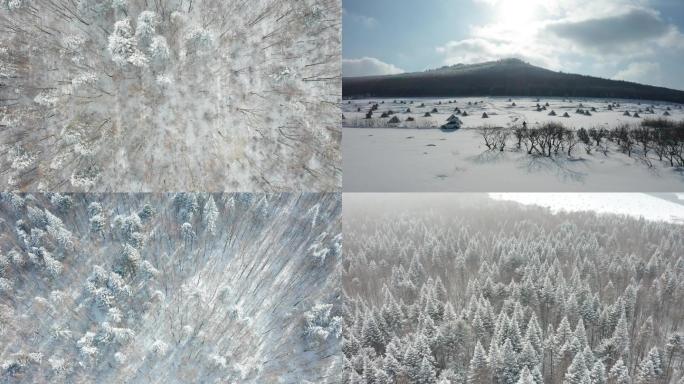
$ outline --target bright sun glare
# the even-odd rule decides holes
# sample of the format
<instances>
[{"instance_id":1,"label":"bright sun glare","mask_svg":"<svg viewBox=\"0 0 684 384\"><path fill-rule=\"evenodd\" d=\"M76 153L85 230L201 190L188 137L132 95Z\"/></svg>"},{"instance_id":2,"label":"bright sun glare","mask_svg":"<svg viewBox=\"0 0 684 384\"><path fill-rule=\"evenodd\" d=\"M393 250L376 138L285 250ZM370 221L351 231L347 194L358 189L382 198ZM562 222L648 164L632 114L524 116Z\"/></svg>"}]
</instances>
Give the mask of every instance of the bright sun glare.
<instances>
[{"instance_id":1,"label":"bright sun glare","mask_svg":"<svg viewBox=\"0 0 684 384\"><path fill-rule=\"evenodd\" d=\"M540 1L536 0L524 0L520 1L504 0L499 2L496 7L497 11L496 20L499 25L515 35L516 37L525 35L532 31L534 27L532 24L536 19L539 13L540 7Z\"/></svg>"}]
</instances>

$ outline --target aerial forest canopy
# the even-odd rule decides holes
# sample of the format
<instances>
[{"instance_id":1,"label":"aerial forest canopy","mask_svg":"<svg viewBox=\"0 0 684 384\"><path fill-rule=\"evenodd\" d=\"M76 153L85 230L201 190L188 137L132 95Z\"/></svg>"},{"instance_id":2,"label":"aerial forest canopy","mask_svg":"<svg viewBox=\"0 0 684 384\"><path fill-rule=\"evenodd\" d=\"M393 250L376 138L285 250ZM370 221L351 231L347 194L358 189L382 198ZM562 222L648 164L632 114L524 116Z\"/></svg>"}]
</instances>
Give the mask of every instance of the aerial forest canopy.
<instances>
[{"instance_id":1,"label":"aerial forest canopy","mask_svg":"<svg viewBox=\"0 0 684 384\"><path fill-rule=\"evenodd\" d=\"M589 212L552 214L549 210L470 196L417 195L414 199L391 197L345 198L345 233L344 310L344 383L593 383L630 384L682 383L684 375L684 334L681 329L684 314L684 226L614 215L599 215Z\"/></svg>"},{"instance_id":2,"label":"aerial forest canopy","mask_svg":"<svg viewBox=\"0 0 684 384\"><path fill-rule=\"evenodd\" d=\"M277 1L273 0L202 1L174 0L0 0L0 182L5 190L73 192L110 192L335 190L341 182L338 117L340 40L335 25L341 10L336 0Z\"/></svg>"},{"instance_id":3,"label":"aerial forest canopy","mask_svg":"<svg viewBox=\"0 0 684 384\"><path fill-rule=\"evenodd\" d=\"M68 383L116 382L139 383L235 382L254 383L273 382L277 378L327 383L328 371L340 366L339 284L334 277L341 251L340 194L103 194L2 194L0 200L0 374L4 383L35 382Z\"/></svg>"}]
</instances>

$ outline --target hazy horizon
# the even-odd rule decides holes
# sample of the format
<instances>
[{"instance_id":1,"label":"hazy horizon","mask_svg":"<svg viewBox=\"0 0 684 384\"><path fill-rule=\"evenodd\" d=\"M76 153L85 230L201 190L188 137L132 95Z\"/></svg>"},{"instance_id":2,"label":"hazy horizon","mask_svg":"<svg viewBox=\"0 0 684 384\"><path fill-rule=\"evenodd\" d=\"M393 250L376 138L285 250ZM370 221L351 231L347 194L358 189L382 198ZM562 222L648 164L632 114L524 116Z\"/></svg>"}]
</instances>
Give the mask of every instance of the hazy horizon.
<instances>
[{"instance_id":1,"label":"hazy horizon","mask_svg":"<svg viewBox=\"0 0 684 384\"><path fill-rule=\"evenodd\" d=\"M343 0L343 76L379 75L421 71L459 63L471 64L516 57L533 65L553 70L684 90L684 74L678 68L684 57L684 3L668 0L609 0L598 3L587 0L565 0L551 3L538 0L515 1L507 0L467 0L456 2L445 0L430 0L422 2L379 0L368 2L357 0Z\"/></svg>"}]
</instances>

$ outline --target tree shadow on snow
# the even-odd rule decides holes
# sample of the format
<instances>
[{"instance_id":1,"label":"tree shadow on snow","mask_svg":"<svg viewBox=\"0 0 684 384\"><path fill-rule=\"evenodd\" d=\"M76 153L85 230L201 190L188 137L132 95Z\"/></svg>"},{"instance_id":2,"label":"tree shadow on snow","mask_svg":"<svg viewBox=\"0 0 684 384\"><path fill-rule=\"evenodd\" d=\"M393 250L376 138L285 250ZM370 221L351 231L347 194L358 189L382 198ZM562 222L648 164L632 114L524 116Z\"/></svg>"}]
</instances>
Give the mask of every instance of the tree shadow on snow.
<instances>
[{"instance_id":1,"label":"tree shadow on snow","mask_svg":"<svg viewBox=\"0 0 684 384\"><path fill-rule=\"evenodd\" d=\"M466 160L470 161L476 164L497 163L506 160L505 152L497 150L488 150L476 155L467 157Z\"/></svg>"},{"instance_id":2,"label":"tree shadow on snow","mask_svg":"<svg viewBox=\"0 0 684 384\"><path fill-rule=\"evenodd\" d=\"M580 163L584 163L587 159L579 158L570 158L562 157L554 158L539 156L529 155L522 158L519 168L522 169L528 173L538 173L543 172L555 174L556 178L564 182L569 182L584 183L586 179L587 173L578 171L570 168L570 164Z\"/></svg>"},{"instance_id":3,"label":"tree shadow on snow","mask_svg":"<svg viewBox=\"0 0 684 384\"><path fill-rule=\"evenodd\" d=\"M672 167L671 173L672 173L677 177L679 181L684 182L684 167L674 167L673 169Z\"/></svg>"}]
</instances>

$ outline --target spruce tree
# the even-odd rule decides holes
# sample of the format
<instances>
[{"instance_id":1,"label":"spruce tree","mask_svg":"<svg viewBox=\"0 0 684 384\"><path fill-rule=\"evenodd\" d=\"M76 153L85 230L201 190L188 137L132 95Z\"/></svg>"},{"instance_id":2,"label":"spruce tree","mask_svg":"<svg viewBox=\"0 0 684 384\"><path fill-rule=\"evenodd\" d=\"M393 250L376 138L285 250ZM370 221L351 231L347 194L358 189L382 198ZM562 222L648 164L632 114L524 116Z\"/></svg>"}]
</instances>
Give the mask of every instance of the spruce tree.
<instances>
[{"instance_id":1,"label":"spruce tree","mask_svg":"<svg viewBox=\"0 0 684 384\"><path fill-rule=\"evenodd\" d=\"M654 371L658 377L662 376L664 372L662 361L661 354L658 348L656 347L652 347L647 356L647 359L651 361L653 363Z\"/></svg>"},{"instance_id":2,"label":"spruce tree","mask_svg":"<svg viewBox=\"0 0 684 384\"><path fill-rule=\"evenodd\" d=\"M584 322L582 318L580 318L577 323L575 330L574 335L577 339L582 349L583 349L588 346L588 341L585 327L584 326Z\"/></svg>"},{"instance_id":3,"label":"spruce tree","mask_svg":"<svg viewBox=\"0 0 684 384\"><path fill-rule=\"evenodd\" d=\"M205 205L203 211L204 220L208 231L212 234L214 234L216 230L216 222L218 218L219 214L216 204L212 196L210 196Z\"/></svg>"},{"instance_id":4,"label":"spruce tree","mask_svg":"<svg viewBox=\"0 0 684 384\"><path fill-rule=\"evenodd\" d=\"M565 374L563 382L565 384L588 384L590 379L589 372L585 364L584 358L582 354L577 354L574 358L566 373Z\"/></svg>"},{"instance_id":5,"label":"spruce tree","mask_svg":"<svg viewBox=\"0 0 684 384\"><path fill-rule=\"evenodd\" d=\"M378 368L375 372L374 383L377 384L389 384L392 382L389 375L383 370Z\"/></svg>"},{"instance_id":6,"label":"spruce tree","mask_svg":"<svg viewBox=\"0 0 684 384\"><path fill-rule=\"evenodd\" d=\"M532 313L526 329L525 338L534 348L537 353L541 353L543 350L543 340L542 331L537 321L536 314Z\"/></svg>"},{"instance_id":7,"label":"spruce tree","mask_svg":"<svg viewBox=\"0 0 684 384\"><path fill-rule=\"evenodd\" d=\"M363 345L375 349L378 353L384 349L383 340L382 334L378 325L373 315L373 312L369 310L364 316L362 328L361 332Z\"/></svg>"},{"instance_id":8,"label":"spruce tree","mask_svg":"<svg viewBox=\"0 0 684 384\"><path fill-rule=\"evenodd\" d=\"M502 368L498 376L499 382L505 384L515 384L518 378L520 370L517 359L517 355L513 348L511 341L507 339L501 349L502 363Z\"/></svg>"},{"instance_id":9,"label":"spruce tree","mask_svg":"<svg viewBox=\"0 0 684 384\"><path fill-rule=\"evenodd\" d=\"M596 363L594 364L590 373L590 384L607 384L607 379L605 371L605 367L601 361L596 361Z\"/></svg>"},{"instance_id":10,"label":"spruce tree","mask_svg":"<svg viewBox=\"0 0 684 384\"><path fill-rule=\"evenodd\" d=\"M629 328L625 314L623 310L613 333L612 340L618 354L618 358L628 359L629 355L630 345L630 337Z\"/></svg>"},{"instance_id":11,"label":"spruce tree","mask_svg":"<svg viewBox=\"0 0 684 384\"><path fill-rule=\"evenodd\" d=\"M478 340L476 344L472 358L471 358L467 376L468 384L486 384L491 382L491 375L489 369L489 362L486 353L479 340Z\"/></svg>"},{"instance_id":12,"label":"spruce tree","mask_svg":"<svg viewBox=\"0 0 684 384\"><path fill-rule=\"evenodd\" d=\"M534 348L530 342L526 340L524 344L521 352L518 357L518 361L521 367L526 367L531 370L535 367L541 363L540 359L537 353Z\"/></svg>"},{"instance_id":13,"label":"spruce tree","mask_svg":"<svg viewBox=\"0 0 684 384\"><path fill-rule=\"evenodd\" d=\"M520 374L520 376L516 384L536 384L531 372L530 371L526 365L522 370Z\"/></svg>"},{"instance_id":14,"label":"spruce tree","mask_svg":"<svg viewBox=\"0 0 684 384\"><path fill-rule=\"evenodd\" d=\"M612 384L631 384L631 379L628 370L624 363L622 359L618 359L611 369L609 373L609 378Z\"/></svg>"},{"instance_id":15,"label":"spruce tree","mask_svg":"<svg viewBox=\"0 0 684 384\"><path fill-rule=\"evenodd\" d=\"M364 382L368 384L376 384L376 376L377 370L374 361L370 357L366 355L363 361L363 370L362 377Z\"/></svg>"},{"instance_id":16,"label":"spruce tree","mask_svg":"<svg viewBox=\"0 0 684 384\"><path fill-rule=\"evenodd\" d=\"M653 347L642 361L639 366L635 375L635 384L653 384L658 383L663 375L663 368L659 350L655 347Z\"/></svg>"},{"instance_id":17,"label":"spruce tree","mask_svg":"<svg viewBox=\"0 0 684 384\"><path fill-rule=\"evenodd\" d=\"M435 370L432 364L427 357L423 357L420 366L419 370L418 375L415 381L416 384L436 384L436 375Z\"/></svg>"},{"instance_id":18,"label":"spruce tree","mask_svg":"<svg viewBox=\"0 0 684 384\"><path fill-rule=\"evenodd\" d=\"M571 341L573 336L573 332L567 317L563 317L555 333L555 338L554 342L556 347L555 350L560 350L562 346Z\"/></svg>"},{"instance_id":19,"label":"spruce tree","mask_svg":"<svg viewBox=\"0 0 684 384\"><path fill-rule=\"evenodd\" d=\"M658 375L657 374L652 360L647 358L643 360L635 374L635 384L656 384L658 379Z\"/></svg>"},{"instance_id":20,"label":"spruce tree","mask_svg":"<svg viewBox=\"0 0 684 384\"><path fill-rule=\"evenodd\" d=\"M419 376L420 367L422 362L421 356L416 348L410 345L406 349L403 358L403 369L407 376L412 380L416 380Z\"/></svg>"}]
</instances>

